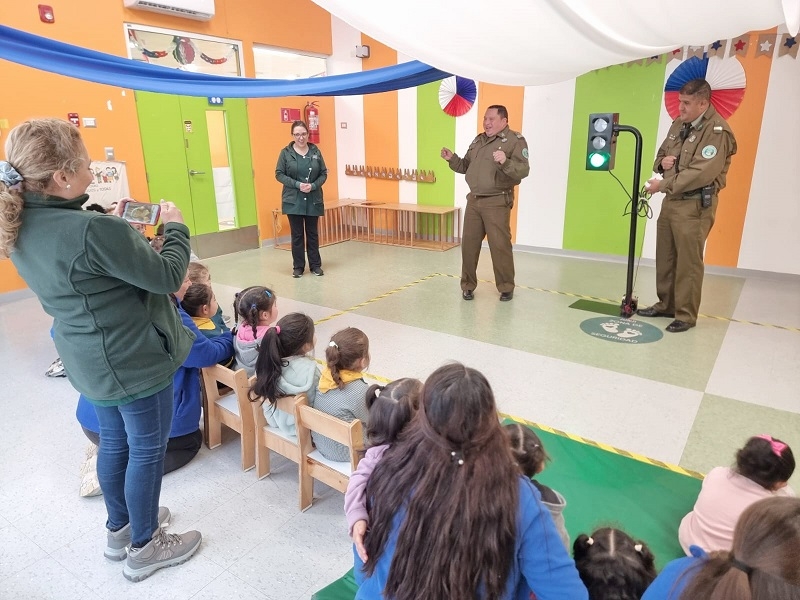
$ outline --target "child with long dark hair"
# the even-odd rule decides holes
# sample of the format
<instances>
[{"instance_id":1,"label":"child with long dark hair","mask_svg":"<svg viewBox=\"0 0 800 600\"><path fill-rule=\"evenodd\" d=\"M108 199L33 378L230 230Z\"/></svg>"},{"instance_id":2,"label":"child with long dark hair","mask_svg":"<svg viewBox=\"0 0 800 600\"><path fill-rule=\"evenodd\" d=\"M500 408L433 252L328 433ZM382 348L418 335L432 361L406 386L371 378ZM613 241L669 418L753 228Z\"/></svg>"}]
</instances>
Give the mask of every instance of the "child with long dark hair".
<instances>
[{"instance_id":1,"label":"child with long dark hair","mask_svg":"<svg viewBox=\"0 0 800 600\"><path fill-rule=\"evenodd\" d=\"M566 528L563 513L567 502L561 494L536 480L535 476L543 471L546 463L550 458L546 452L538 435L530 428L518 423L513 423L504 426L504 431L508 436L512 453L521 472L530 479L541 495L542 503L550 512L561 539L569 552L570 546L570 538Z\"/></svg>"},{"instance_id":2,"label":"child with long dark hair","mask_svg":"<svg viewBox=\"0 0 800 600\"><path fill-rule=\"evenodd\" d=\"M368 559L363 566L356 559L357 599L391 598L396 600L481 598L487 600L527 598L530 590L540 599L586 600L587 592L533 484L519 473L506 438L502 431L492 390L482 373L459 364L449 364L434 371L423 385L419 410L397 442L387 449L367 484L369 527L365 541Z\"/></svg>"},{"instance_id":3,"label":"child with long dark hair","mask_svg":"<svg viewBox=\"0 0 800 600\"><path fill-rule=\"evenodd\" d=\"M269 288L262 286L252 286L236 294L233 306L236 329L234 341L236 364L237 368L244 368L249 378L254 375L258 356L260 342L270 325L278 319L277 299L275 293Z\"/></svg>"},{"instance_id":4,"label":"child with long dark hair","mask_svg":"<svg viewBox=\"0 0 800 600\"><path fill-rule=\"evenodd\" d=\"M369 364L369 341L365 333L357 328L349 327L334 334L326 349L326 366L322 371L318 390L313 407L348 423L359 418L366 429L368 417L365 395L368 385L363 378L363 372ZM322 455L329 460L343 462L350 461L348 447L312 431L312 440Z\"/></svg>"},{"instance_id":5,"label":"child with long dark hair","mask_svg":"<svg viewBox=\"0 0 800 600\"><path fill-rule=\"evenodd\" d=\"M313 320L309 316L299 313L290 313L279 320L275 326L267 329L262 338L255 368L256 379L251 389L251 400L261 401L264 414L269 424L290 435L297 435L294 416L279 410L275 406L278 397L306 393L310 405L314 404L320 373L315 360L309 354L314 349L315 331Z\"/></svg>"},{"instance_id":6,"label":"child with long dark hair","mask_svg":"<svg viewBox=\"0 0 800 600\"><path fill-rule=\"evenodd\" d=\"M574 542L573 553L577 568L581 578L588 590L590 600L640 600L644 592L656 577L655 560L653 554L645 543L635 540L622 530L613 528L600 528L590 535L580 534Z\"/></svg>"},{"instance_id":7,"label":"child with long dark hair","mask_svg":"<svg viewBox=\"0 0 800 600\"><path fill-rule=\"evenodd\" d=\"M751 438L736 454L736 464L734 468L718 467L711 470L704 479L700 493L692 511L683 518L679 528L679 542L688 556L692 544L698 546L707 552L718 550L730 550L733 539L733 531L739 517L746 508L760 499L775 496L795 496L794 491L786 484L795 470L795 460L791 448L781 440L762 434Z\"/></svg>"},{"instance_id":8,"label":"child with long dark hair","mask_svg":"<svg viewBox=\"0 0 800 600\"><path fill-rule=\"evenodd\" d=\"M410 378L402 378L383 386L376 384L371 385L366 392L366 404L368 409L367 442L368 447L355 472L351 474L345 495L345 512L351 537L362 560L367 559L363 541L368 519L365 491L369 477L387 449L393 444L418 409L419 397L422 387L422 381Z\"/></svg>"}]
</instances>

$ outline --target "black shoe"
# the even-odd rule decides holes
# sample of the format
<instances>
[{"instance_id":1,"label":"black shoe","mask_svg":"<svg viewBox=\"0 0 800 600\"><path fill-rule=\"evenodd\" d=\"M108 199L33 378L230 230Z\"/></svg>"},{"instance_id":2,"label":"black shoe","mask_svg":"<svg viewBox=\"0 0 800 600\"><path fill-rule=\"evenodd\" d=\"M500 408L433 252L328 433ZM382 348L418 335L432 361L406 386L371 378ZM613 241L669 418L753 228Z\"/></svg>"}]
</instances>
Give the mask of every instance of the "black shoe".
<instances>
[{"instance_id":1,"label":"black shoe","mask_svg":"<svg viewBox=\"0 0 800 600\"><path fill-rule=\"evenodd\" d=\"M323 276L324 274L323 270L319 267L315 267L317 268L312 268L311 271L315 276Z\"/></svg>"},{"instance_id":2,"label":"black shoe","mask_svg":"<svg viewBox=\"0 0 800 600\"><path fill-rule=\"evenodd\" d=\"M636 312L639 316L648 317L663 317L674 318L674 313L670 313L658 311L652 305L651 307L640 309Z\"/></svg>"},{"instance_id":3,"label":"black shoe","mask_svg":"<svg viewBox=\"0 0 800 600\"><path fill-rule=\"evenodd\" d=\"M474 299L474 294L472 290L464 290L462 293L462 298L467 301L470 301Z\"/></svg>"},{"instance_id":4,"label":"black shoe","mask_svg":"<svg viewBox=\"0 0 800 600\"><path fill-rule=\"evenodd\" d=\"M675 320L667 326L665 331L672 332L684 332L696 326L695 325L690 323L678 320Z\"/></svg>"},{"instance_id":5,"label":"black shoe","mask_svg":"<svg viewBox=\"0 0 800 600\"><path fill-rule=\"evenodd\" d=\"M509 291L511 292L501 292L499 300L502 301L508 301L512 300L513 296L513 291Z\"/></svg>"},{"instance_id":6,"label":"black shoe","mask_svg":"<svg viewBox=\"0 0 800 600\"><path fill-rule=\"evenodd\" d=\"M293 276L294 278L298 278L302 277L304 269L296 268L294 269L293 270Z\"/></svg>"}]
</instances>

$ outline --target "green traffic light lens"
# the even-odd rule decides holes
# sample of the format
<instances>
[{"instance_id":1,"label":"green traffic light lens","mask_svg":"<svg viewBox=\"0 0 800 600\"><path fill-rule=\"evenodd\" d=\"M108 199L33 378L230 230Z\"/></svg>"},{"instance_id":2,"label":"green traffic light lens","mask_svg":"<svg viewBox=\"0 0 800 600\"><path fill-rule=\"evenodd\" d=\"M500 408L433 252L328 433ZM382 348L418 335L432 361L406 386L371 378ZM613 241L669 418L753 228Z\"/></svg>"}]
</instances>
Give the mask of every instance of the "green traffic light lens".
<instances>
[{"instance_id":1,"label":"green traffic light lens","mask_svg":"<svg viewBox=\"0 0 800 600\"><path fill-rule=\"evenodd\" d=\"M594 168L598 169L604 166L608 162L609 158L608 154L602 153L591 153L589 157L589 164Z\"/></svg>"}]
</instances>

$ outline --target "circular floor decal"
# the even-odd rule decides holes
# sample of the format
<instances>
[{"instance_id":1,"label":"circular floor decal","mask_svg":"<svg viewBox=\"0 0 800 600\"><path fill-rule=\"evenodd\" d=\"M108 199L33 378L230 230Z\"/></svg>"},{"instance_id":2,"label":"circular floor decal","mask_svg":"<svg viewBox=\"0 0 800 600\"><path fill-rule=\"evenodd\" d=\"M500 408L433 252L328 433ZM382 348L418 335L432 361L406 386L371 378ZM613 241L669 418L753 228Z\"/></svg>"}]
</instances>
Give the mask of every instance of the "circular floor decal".
<instances>
[{"instance_id":1,"label":"circular floor decal","mask_svg":"<svg viewBox=\"0 0 800 600\"><path fill-rule=\"evenodd\" d=\"M612 317L597 317L584 320L580 325L581 330L590 335L597 338L618 343L637 344L650 343L660 340L663 336L663 330L644 322L628 319Z\"/></svg>"}]
</instances>

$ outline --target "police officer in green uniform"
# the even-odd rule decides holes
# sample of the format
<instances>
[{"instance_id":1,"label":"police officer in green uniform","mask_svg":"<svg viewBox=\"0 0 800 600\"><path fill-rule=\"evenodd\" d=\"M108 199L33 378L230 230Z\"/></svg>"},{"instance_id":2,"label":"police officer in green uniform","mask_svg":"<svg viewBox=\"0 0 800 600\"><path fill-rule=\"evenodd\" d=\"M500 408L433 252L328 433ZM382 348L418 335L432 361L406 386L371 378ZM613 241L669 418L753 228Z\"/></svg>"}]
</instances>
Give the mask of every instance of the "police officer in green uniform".
<instances>
[{"instance_id":1,"label":"police officer in green uniform","mask_svg":"<svg viewBox=\"0 0 800 600\"><path fill-rule=\"evenodd\" d=\"M514 189L530 172L527 143L522 135L509 129L507 109L501 105L493 105L487 108L483 121L484 132L474 139L465 156L461 158L446 147L441 149L441 157L448 161L449 167L455 172L465 174L470 191L464 217L462 239L462 264L461 287L463 300L472 300L477 283L476 271L483 239L487 237L492 260L496 285L502 301L510 301L513 297L515 275L511 240L510 215L514 199Z\"/></svg>"},{"instance_id":2,"label":"police officer in green uniform","mask_svg":"<svg viewBox=\"0 0 800 600\"><path fill-rule=\"evenodd\" d=\"M647 317L669 317L675 319L665 328L669 332L683 332L695 326L699 310L704 272L703 258L705 241L714 223L719 191L724 188L732 156L737 150L736 140L728 124L710 104L711 88L705 79L695 79L686 83L679 92L679 115L670 128L666 139L658 150L654 170L663 174L663 179L655 178L647 182L647 189L652 193L661 191L665 194L657 224L656 261L657 293L659 300L656 304L639 310L638 314Z\"/></svg>"}]
</instances>

